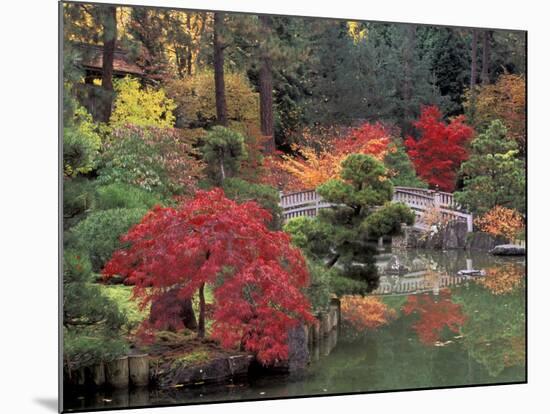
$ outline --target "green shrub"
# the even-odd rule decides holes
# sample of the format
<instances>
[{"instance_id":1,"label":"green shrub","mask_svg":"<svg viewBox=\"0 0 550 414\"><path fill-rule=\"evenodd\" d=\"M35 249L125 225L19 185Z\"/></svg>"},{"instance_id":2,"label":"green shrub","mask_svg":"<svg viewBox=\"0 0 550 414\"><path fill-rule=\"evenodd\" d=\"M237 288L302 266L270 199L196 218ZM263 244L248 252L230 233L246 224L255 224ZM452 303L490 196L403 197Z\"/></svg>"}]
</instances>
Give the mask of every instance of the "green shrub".
<instances>
[{"instance_id":1,"label":"green shrub","mask_svg":"<svg viewBox=\"0 0 550 414\"><path fill-rule=\"evenodd\" d=\"M331 294L331 279L335 277L336 271L333 269L328 269L322 264L316 261L310 260L308 262L308 268L310 275L310 283L305 292L314 310L327 308L330 302Z\"/></svg>"},{"instance_id":2,"label":"green shrub","mask_svg":"<svg viewBox=\"0 0 550 414\"><path fill-rule=\"evenodd\" d=\"M96 190L96 203L95 208L99 210L105 210L117 208L121 208L134 209L134 208L149 209L157 204L162 204L161 196L131 185L120 183L113 183L108 185L98 187Z\"/></svg>"},{"instance_id":3,"label":"green shrub","mask_svg":"<svg viewBox=\"0 0 550 414\"><path fill-rule=\"evenodd\" d=\"M64 336L63 341L64 367L70 366L72 370L91 365L103 361L108 361L113 360L120 356L128 354L129 350L129 343L123 339L99 335L96 333L89 333L75 332L64 330Z\"/></svg>"},{"instance_id":4,"label":"green shrub","mask_svg":"<svg viewBox=\"0 0 550 414\"><path fill-rule=\"evenodd\" d=\"M92 282L92 266L89 257L86 253L69 249L64 251L63 272L63 277L64 283L85 283Z\"/></svg>"},{"instance_id":5,"label":"green shrub","mask_svg":"<svg viewBox=\"0 0 550 414\"><path fill-rule=\"evenodd\" d=\"M131 227L139 222L147 210L140 208L132 209L113 209L102 211L97 211L90 214L70 231L68 243L79 250L88 252L92 264L92 268L95 272L99 272L107 261L108 261L115 250L122 246L119 240L121 235L125 234Z\"/></svg>"},{"instance_id":6,"label":"green shrub","mask_svg":"<svg viewBox=\"0 0 550 414\"><path fill-rule=\"evenodd\" d=\"M281 215L282 211L279 205L279 192L274 188L267 185L253 183L237 178L229 178L223 181L223 188L227 197L240 203L247 201L255 201L272 214L273 218L270 224L270 228L275 229L279 229L282 221Z\"/></svg>"},{"instance_id":7,"label":"green shrub","mask_svg":"<svg viewBox=\"0 0 550 414\"><path fill-rule=\"evenodd\" d=\"M119 183L135 186L150 192L160 194L164 197L169 197L175 194L190 194L195 191L197 181L202 175L203 164L199 161L190 144L180 132L174 129L145 128L132 126L128 126L113 130L111 139L105 143L99 170L98 185L105 185Z\"/></svg>"},{"instance_id":8,"label":"green shrub","mask_svg":"<svg viewBox=\"0 0 550 414\"><path fill-rule=\"evenodd\" d=\"M292 243L303 250L308 256L316 258L323 258L330 249L329 235L330 227L326 224L316 218L306 217L297 217L289 220L287 222L283 227L284 231L290 234L292 238Z\"/></svg>"},{"instance_id":9,"label":"green shrub","mask_svg":"<svg viewBox=\"0 0 550 414\"><path fill-rule=\"evenodd\" d=\"M338 296L349 295L364 295L372 290L372 286L360 280L356 280L349 277L345 277L337 272L331 277L330 286L331 292Z\"/></svg>"},{"instance_id":10,"label":"green shrub","mask_svg":"<svg viewBox=\"0 0 550 414\"><path fill-rule=\"evenodd\" d=\"M113 358L128 351L128 345L124 340L118 339L121 327L128 323L126 316L119 308L116 302L104 295L102 286L92 283L93 277L91 264L88 255L84 252L68 249L64 251L63 270L63 291L64 361L74 368L103 360Z\"/></svg>"},{"instance_id":11,"label":"green shrub","mask_svg":"<svg viewBox=\"0 0 550 414\"><path fill-rule=\"evenodd\" d=\"M73 177L79 174L84 174L90 172L95 168L97 159L101 145L101 138L97 131L97 127L93 122L91 115L81 106L77 106L72 119L67 120L63 133L63 162L64 176Z\"/></svg>"},{"instance_id":12,"label":"green shrub","mask_svg":"<svg viewBox=\"0 0 550 414\"><path fill-rule=\"evenodd\" d=\"M226 178L234 176L239 171L241 162L248 156L244 136L238 132L232 130L221 126L214 126L207 134L204 140L204 144L201 149L204 161L207 163L207 173L209 178L215 183L221 185Z\"/></svg>"},{"instance_id":13,"label":"green shrub","mask_svg":"<svg viewBox=\"0 0 550 414\"><path fill-rule=\"evenodd\" d=\"M73 178L65 178L63 184L63 224L65 230L73 226L85 217L85 215L93 207L95 200L94 186L93 182L85 178L79 177Z\"/></svg>"}]
</instances>

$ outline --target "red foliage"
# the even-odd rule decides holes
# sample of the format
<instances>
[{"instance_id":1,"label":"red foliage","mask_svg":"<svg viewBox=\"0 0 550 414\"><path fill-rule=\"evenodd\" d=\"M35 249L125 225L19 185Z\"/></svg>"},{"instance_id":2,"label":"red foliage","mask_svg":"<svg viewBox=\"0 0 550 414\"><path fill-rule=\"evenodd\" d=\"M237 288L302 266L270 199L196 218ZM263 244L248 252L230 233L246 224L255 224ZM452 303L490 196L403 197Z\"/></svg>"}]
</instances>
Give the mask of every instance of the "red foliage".
<instances>
[{"instance_id":1,"label":"red foliage","mask_svg":"<svg viewBox=\"0 0 550 414\"><path fill-rule=\"evenodd\" d=\"M416 332L421 342L427 345L432 345L440 339L441 332L445 326L455 333L459 333L459 328L465 323L466 317L462 312L462 306L451 301L451 293L448 289L440 290L439 298L436 302L431 294L411 295L407 298L407 302L403 305L402 310L405 315L416 313L420 316L419 320L412 326Z\"/></svg>"},{"instance_id":2,"label":"red foliage","mask_svg":"<svg viewBox=\"0 0 550 414\"><path fill-rule=\"evenodd\" d=\"M466 149L466 145L473 135L473 129L464 123L464 116L459 116L453 119L447 124L441 120L442 116L438 108L434 106L423 107L419 120L413 124L422 133L418 141L409 136L405 142L410 157L419 176L426 181L433 187L438 187L444 191L452 192L455 188L456 174L462 162L468 158L468 153Z\"/></svg>"},{"instance_id":3,"label":"red foliage","mask_svg":"<svg viewBox=\"0 0 550 414\"><path fill-rule=\"evenodd\" d=\"M335 152L344 156L354 153L361 153L371 155L380 160L382 160L387 152L391 134L388 128L378 122L373 124L365 123L358 127L353 129L343 138L333 140L332 143Z\"/></svg>"},{"instance_id":4,"label":"red foliage","mask_svg":"<svg viewBox=\"0 0 550 414\"><path fill-rule=\"evenodd\" d=\"M213 287L214 303L212 337L220 341L223 347L235 347L242 344L246 350L257 353L259 360L266 364L288 358L287 331L301 320L312 321L309 303L300 290L308 284L308 273L304 258L298 249L291 246L289 236L283 232L270 231L266 226L272 216L255 202L237 203L226 198L221 188L206 192L200 190L193 199L176 209L156 207L145 216L140 224L133 227L121 240L130 246L116 252L103 271L104 276L122 275L135 284L134 295L143 307L152 302L162 300L165 291L177 289L180 299L191 298L200 287L209 284ZM160 328L146 323L141 327L146 330Z\"/></svg>"}]
</instances>

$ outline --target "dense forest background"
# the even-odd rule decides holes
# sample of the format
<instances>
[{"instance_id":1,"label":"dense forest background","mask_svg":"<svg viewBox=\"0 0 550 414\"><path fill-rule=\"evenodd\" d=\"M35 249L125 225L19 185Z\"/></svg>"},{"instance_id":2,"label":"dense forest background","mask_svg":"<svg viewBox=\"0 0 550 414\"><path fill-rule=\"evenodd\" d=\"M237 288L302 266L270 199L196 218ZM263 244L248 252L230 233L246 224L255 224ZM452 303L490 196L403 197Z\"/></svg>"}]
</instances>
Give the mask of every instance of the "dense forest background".
<instances>
[{"instance_id":1,"label":"dense forest background","mask_svg":"<svg viewBox=\"0 0 550 414\"><path fill-rule=\"evenodd\" d=\"M140 80L156 88L165 88L168 96L176 100L175 125L181 128L208 128L217 122L216 105L208 100L214 98L214 74L222 72L225 79L225 114L221 115L221 123L259 121L262 134L273 137L276 148L287 149L297 138L298 132L306 126L352 125L365 121L380 121L398 126L403 136L414 132L411 122L419 116L422 105L438 105L445 117L463 114L473 116L474 109L465 99L466 92L476 86L493 84L504 74L524 75L525 71L525 34L518 32L350 21L281 16L261 16L230 13L216 13L146 8L108 7L80 4L65 4L64 23L65 80L73 84L87 83L80 63L92 49L81 45L105 46L100 85L104 91L113 91L110 63L116 50L125 50L125 58L135 62L141 70ZM94 113L94 119L106 121L110 118L110 104L105 111ZM197 96L196 102L189 102L189 96Z\"/></svg>"}]
</instances>

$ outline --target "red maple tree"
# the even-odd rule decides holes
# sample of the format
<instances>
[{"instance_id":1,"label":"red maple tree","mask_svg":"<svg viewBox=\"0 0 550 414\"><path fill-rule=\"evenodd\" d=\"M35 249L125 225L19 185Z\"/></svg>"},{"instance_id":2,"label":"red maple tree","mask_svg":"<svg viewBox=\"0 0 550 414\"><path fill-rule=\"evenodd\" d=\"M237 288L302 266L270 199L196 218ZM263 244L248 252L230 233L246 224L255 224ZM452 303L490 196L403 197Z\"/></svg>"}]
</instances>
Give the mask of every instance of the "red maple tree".
<instances>
[{"instance_id":1,"label":"red maple tree","mask_svg":"<svg viewBox=\"0 0 550 414\"><path fill-rule=\"evenodd\" d=\"M403 305L402 310L405 315L415 313L419 315L419 319L412 326L422 343L428 345L432 345L439 340L444 327L448 327L451 332L458 333L460 327L466 322L466 317L462 312L462 305L451 302L451 293L449 289L442 289L437 302L431 294L411 295L407 298L407 302Z\"/></svg>"},{"instance_id":2,"label":"red maple tree","mask_svg":"<svg viewBox=\"0 0 550 414\"><path fill-rule=\"evenodd\" d=\"M289 236L283 232L270 231L267 227L272 215L254 202L237 203L225 197L221 188L208 191L198 191L195 198L177 208L154 208L122 238L127 247L116 252L103 270L104 276L122 275L135 284L134 295L143 309L152 302L165 300L166 292L176 290L179 299L188 299L199 292L199 337L205 337L205 308L204 288L207 283L213 288L214 306L211 336L228 349L242 345L246 350L256 353L259 360L266 364L288 358L287 331L301 321L311 322L310 305L300 289L307 287L309 277L304 258L299 250L291 246ZM145 332L163 327L162 317L153 324L146 320L142 327Z\"/></svg>"},{"instance_id":3,"label":"red maple tree","mask_svg":"<svg viewBox=\"0 0 550 414\"><path fill-rule=\"evenodd\" d=\"M469 157L466 145L473 135L473 129L464 123L464 116L455 117L447 124L442 118L440 110L434 106L427 106L422 109L420 119L413 124L420 132L419 141L409 136L405 142L409 155L418 175L433 187L437 187L444 191L452 192L455 188L456 175L461 163Z\"/></svg>"}]
</instances>

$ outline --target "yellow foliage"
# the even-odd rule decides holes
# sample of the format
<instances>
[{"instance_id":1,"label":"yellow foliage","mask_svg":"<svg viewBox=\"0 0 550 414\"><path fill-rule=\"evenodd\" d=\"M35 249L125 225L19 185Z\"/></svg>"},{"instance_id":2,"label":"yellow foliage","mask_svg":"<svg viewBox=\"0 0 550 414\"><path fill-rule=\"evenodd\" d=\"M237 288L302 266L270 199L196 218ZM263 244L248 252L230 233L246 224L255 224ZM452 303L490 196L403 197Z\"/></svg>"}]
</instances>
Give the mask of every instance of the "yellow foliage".
<instances>
[{"instance_id":1,"label":"yellow foliage","mask_svg":"<svg viewBox=\"0 0 550 414\"><path fill-rule=\"evenodd\" d=\"M216 118L215 90L214 75L213 71L204 71L193 76L171 81L167 86L167 91L177 104L177 112L185 124L196 126L213 122ZM244 74L236 73L225 73L225 87L228 118L230 122L247 123L254 122L259 124L259 95L255 92Z\"/></svg>"},{"instance_id":2,"label":"yellow foliage","mask_svg":"<svg viewBox=\"0 0 550 414\"><path fill-rule=\"evenodd\" d=\"M341 170L341 162L345 157L341 155L336 155L329 152L323 152L319 154L311 148L305 147L300 150L305 160L301 160L294 157L283 155L282 157L284 161L280 164L283 170L291 174L299 180L305 189L315 188L321 184L332 178L338 178Z\"/></svg>"},{"instance_id":3,"label":"yellow foliage","mask_svg":"<svg viewBox=\"0 0 550 414\"><path fill-rule=\"evenodd\" d=\"M518 235L524 226L522 215L516 210L507 208L500 206L496 206L481 217L475 219L474 223L479 227L481 231L497 236L502 236L512 242Z\"/></svg>"},{"instance_id":4,"label":"yellow foliage","mask_svg":"<svg viewBox=\"0 0 550 414\"><path fill-rule=\"evenodd\" d=\"M175 117L172 112L176 107L175 103L171 99L167 98L163 89L155 90L150 87L141 88L139 81L136 79L127 77L116 82L115 86L115 90L117 94L114 104L114 109L110 119L111 126L118 127L130 124L137 126L144 127L172 128L175 123Z\"/></svg>"}]
</instances>

